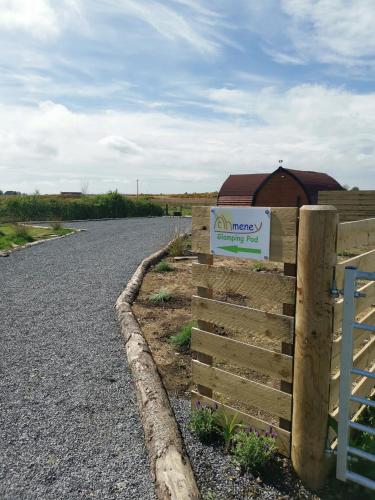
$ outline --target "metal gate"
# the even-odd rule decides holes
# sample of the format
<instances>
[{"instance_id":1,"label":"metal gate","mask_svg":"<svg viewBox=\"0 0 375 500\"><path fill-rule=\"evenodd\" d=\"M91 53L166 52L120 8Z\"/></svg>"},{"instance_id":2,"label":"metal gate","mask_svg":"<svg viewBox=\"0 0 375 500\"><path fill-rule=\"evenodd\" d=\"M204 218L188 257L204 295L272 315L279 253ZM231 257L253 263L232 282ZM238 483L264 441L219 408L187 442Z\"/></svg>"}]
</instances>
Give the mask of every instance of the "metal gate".
<instances>
[{"instance_id":1,"label":"metal gate","mask_svg":"<svg viewBox=\"0 0 375 500\"><path fill-rule=\"evenodd\" d=\"M351 446L349 439L351 429L375 435L375 428L360 424L351 420L350 415L351 401L364 405L375 408L375 401L358 396L352 395L352 375L375 379L375 373L353 367L353 335L360 330L366 330L375 334L375 326L364 323L355 322L356 310L356 299L362 296L356 289L356 280L375 281L375 272L363 272L348 266L345 270L344 291L344 308L342 328L342 343L340 375L339 415L338 430L337 461L337 467L336 472L337 478L343 481L350 480L375 491L375 481L348 469L348 462L352 455L375 463L375 455Z\"/></svg>"}]
</instances>

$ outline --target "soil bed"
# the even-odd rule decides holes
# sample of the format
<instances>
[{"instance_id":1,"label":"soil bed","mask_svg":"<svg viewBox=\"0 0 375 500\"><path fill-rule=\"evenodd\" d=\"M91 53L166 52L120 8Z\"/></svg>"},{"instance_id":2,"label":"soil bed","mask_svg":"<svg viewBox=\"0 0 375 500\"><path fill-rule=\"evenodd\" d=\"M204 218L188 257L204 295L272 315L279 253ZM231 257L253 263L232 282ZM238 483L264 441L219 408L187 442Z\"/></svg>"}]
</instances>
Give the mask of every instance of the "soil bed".
<instances>
[{"instance_id":1,"label":"soil bed","mask_svg":"<svg viewBox=\"0 0 375 500\"><path fill-rule=\"evenodd\" d=\"M306 490L292 471L290 461L279 455L276 460L260 478L249 473L242 474L234 464L231 456L224 454L221 447L204 445L189 431L190 405L190 391L193 387L191 380L191 351L178 351L169 341L170 336L176 334L183 325L191 321L191 297L197 292L192 283L192 260L175 260L169 257L165 260L173 267L173 271L158 273L152 268L145 277L138 297L133 306L133 310L141 326L170 397L203 498L208 500L261 498L274 499L304 498L313 499L336 499L354 498L359 495L366 498L364 490L354 485L346 485L333 479L327 487L318 495ZM277 306L259 302L259 297L255 296L251 298L216 292L214 298L223 301L246 305L278 313L283 312ZM273 387L280 388L279 381L246 369L236 367L215 358L214 365ZM215 257L215 264L237 266L242 266L262 272L282 273L282 265L271 263L262 267L254 262L220 258ZM270 415L253 408L232 401L230 405L278 425L278 421ZM152 304L149 299L150 295L163 289L171 294L170 300L158 305ZM256 344L256 340L250 333L243 340ZM216 333L231 336L232 332L218 328ZM280 346L275 343L267 347L279 351ZM216 395L220 401L226 402L222 395ZM235 338L241 340L237 332Z\"/></svg>"}]
</instances>

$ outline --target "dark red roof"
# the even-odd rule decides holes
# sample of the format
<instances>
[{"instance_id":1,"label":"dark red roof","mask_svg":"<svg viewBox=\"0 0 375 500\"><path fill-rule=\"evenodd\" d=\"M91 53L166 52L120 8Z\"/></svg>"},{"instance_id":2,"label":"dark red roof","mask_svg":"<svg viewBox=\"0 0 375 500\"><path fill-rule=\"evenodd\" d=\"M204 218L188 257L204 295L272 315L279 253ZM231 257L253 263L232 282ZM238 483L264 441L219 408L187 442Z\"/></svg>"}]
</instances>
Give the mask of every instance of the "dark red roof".
<instances>
[{"instance_id":1,"label":"dark red roof","mask_svg":"<svg viewBox=\"0 0 375 500\"><path fill-rule=\"evenodd\" d=\"M218 195L218 205L253 205L253 198L256 192L262 183L264 181L268 178L270 174L262 173L256 174L248 174L230 175L223 184Z\"/></svg>"},{"instance_id":2,"label":"dark red roof","mask_svg":"<svg viewBox=\"0 0 375 500\"><path fill-rule=\"evenodd\" d=\"M254 198L258 191L265 184L267 179L280 172L284 171L297 180L304 190L311 205L317 203L318 195L318 191L337 190L343 190L342 186L334 179L330 176L324 173L318 172L287 169L280 167L272 173L243 174L235 175L230 175L223 184L218 195L218 205L252 205Z\"/></svg>"},{"instance_id":3,"label":"dark red roof","mask_svg":"<svg viewBox=\"0 0 375 500\"><path fill-rule=\"evenodd\" d=\"M319 172L287 169L280 167L275 173L280 170L284 170L294 177L300 182L312 204L316 203L317 201L319 191L337 190L343 190L343 188L337 181L327 174Z\"/></svg>"}]
</instances>

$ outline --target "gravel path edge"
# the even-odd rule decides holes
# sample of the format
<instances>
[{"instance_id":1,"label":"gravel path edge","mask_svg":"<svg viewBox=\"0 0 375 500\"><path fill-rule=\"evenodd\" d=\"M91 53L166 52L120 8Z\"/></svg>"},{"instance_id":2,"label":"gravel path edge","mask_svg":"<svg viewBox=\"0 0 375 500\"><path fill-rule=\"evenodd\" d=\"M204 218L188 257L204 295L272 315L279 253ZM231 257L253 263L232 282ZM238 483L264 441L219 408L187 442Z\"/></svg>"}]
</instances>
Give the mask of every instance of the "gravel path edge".
<instances>
[{"instance_id":1,"label":"gravel path edge","mask_svg":"<svg viewBox=\"0 0 375 500\"><path fill-rule=\"evenodd\" d=\"M149 347L131 307L138 293L147 270L165 256L171 243L143 260L136 270L125 289L118 298L115 306L117 318L125 341L125 347L128 361L133 377L141 419L145 434L145 439L150 459L152 473L155 483L155 491L158 498L162 500L188 500L201 498L189 459L184 449L182 438L166 391L151 353Z\"/></svg>"}]
</instances>

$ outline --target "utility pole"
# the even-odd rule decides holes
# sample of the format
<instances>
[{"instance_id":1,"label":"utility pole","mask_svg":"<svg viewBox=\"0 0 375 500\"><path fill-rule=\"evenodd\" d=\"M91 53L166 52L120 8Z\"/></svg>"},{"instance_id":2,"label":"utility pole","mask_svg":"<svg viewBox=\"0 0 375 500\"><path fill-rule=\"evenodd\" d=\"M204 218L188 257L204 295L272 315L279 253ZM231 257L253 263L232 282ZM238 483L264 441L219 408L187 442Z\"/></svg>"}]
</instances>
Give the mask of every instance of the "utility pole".
<instances>
[{"instance_id":1,"label":"utility pole","mask_svg":"<svg viewBox=\"0 0 375 500\"><path fill-rule=\"evenodd\" d=\"M139 179L136 180L137 186L137 199L139 196Z\"/></svg>"}]
</instances>

